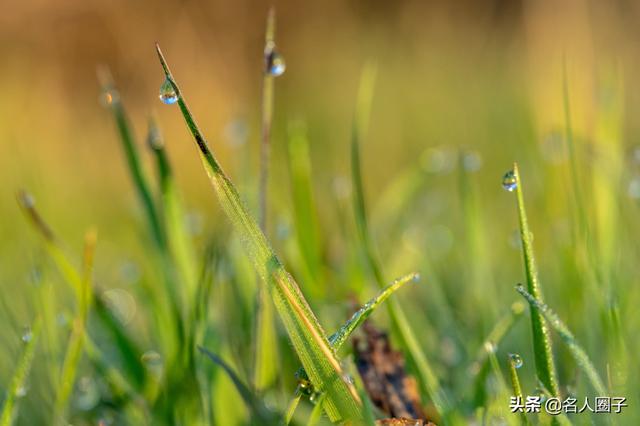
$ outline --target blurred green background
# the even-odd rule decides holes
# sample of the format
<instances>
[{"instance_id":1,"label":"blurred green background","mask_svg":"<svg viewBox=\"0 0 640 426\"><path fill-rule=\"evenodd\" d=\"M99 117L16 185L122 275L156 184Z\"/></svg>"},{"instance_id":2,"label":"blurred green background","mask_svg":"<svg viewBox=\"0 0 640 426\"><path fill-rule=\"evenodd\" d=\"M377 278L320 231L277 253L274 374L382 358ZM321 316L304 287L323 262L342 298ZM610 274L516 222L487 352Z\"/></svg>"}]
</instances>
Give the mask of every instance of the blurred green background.
<instances>
[{"instance_id":1,"label":"blurred green background","mask_svg":"<svg viewBox=\"0 0 640 426\"><path fill-rule=\"evenodd\" d=\"M276 83L268 234L328 331L336 329L347 316L351 295L363 300L375 293L372 279L356 247L351 200L349 145L359 79L364 64L375 63L377 75L368 132L362 143L363 176L376 248L389 278L415 270L422 273L422 283L402 290L397 297L418 333L423 349L465 419L475 414L465 373L491 328L519 297L512 287L524 280L514 196L501 188L501 176L519 161L545 300L567 322L614 393L629 397L628 424L634 424L639 392L637 368L628 365L638 348L638 210L640 198L640 98L638 94L640 2L632 1L331 1L317 2L277 1L277 45L287 61L287 71ZM3 359L0 380L5 390L21 347L18 337L38 311L30 296L36 270L60 281L16 204L15 192L22 187L34 194L39 209L73 254L80 255L83 233L92 226L99 230L95 283L102 290L118 288L129 325L145 349L153 348L157 339L148 325L152 316L141 295L140 282L153 279L153 264L146 260L149 238L126 168L111 115L101 104L96 67L109 66L143 151L148 114L157 115L183 197L187 224L199 256L212 241L229 241L231 227L219 208L177 108L160 104L157 93L163 78L152 43L159 42L191 107L218 158L251 208L256 208L264 25L269 4L255 1L29 1L5 5L0 16L0 180L0 274ZM323 280L306 280L296 239L287 147L292 122L306 125L323 263ZM216 342L245 374L251 367L251 316L253 302L252 271L234 271L243 258L230 242L230 278L215 282L210 326L214 333L231 323L245 334L221 331ZM520 319L498 351L499 361L509 352L521 353L525 361L520 377L530 394L536 388L528 320ZM559 340L555 346L561 383L584 391L588 386ZM229 281L250 280L243 288L243 319L229 309ZM40 392L23 404L52 403L36 366L30 382ZM569 150L563 94L563 66L566 70L574 151ZM296 363L289 347L283 343L287 368L286 390L292 392ZM66 289L59 286L59 312L74 306ZM227 425L247 420L238 402L237 415ZM387 322L384 311L375 320L385 328ZM93 377L87 366L82 377Z\"/></svg>"}]
</instances>

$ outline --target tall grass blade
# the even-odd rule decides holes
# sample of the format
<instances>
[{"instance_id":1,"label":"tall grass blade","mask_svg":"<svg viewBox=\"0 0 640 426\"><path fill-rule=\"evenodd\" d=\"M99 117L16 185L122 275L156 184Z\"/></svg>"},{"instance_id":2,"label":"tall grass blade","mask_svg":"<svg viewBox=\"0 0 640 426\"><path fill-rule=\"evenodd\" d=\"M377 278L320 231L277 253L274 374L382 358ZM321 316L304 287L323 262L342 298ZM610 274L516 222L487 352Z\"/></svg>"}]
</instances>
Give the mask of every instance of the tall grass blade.
<instances>
[{"instance_id":1,"label":"tall grass blade","mask_svg":"<svg viewBox=\"0 0 640 426\"><path fill-rule=\"evenodd\" d=\"M248 387L228 364L218 356L205 348L198 346L198 350L216 364L221 367L233 383L238 392L249 409L251 413L254 424L267 425L274 425L279 424L279 419L277 415L269 410L263 403Z\"/></svg>"},{"instance_id":2,"label":"tall grass blade","mask_svg":"<svg viewBox=\"0 0 640 426\"><path fill-rule=\"evenodd\" d=\"M558 388L551 341L548 329L539 310L531 309L531 319L536 370L538 378L553 396L558 396ZM528 291L535 299L542 300L542 294L539 283L536 263L534 255L531 234L528 223L524 202L523 187L517 163L514 163L513 170L516 188L517 206L519 224L527 286Z\"/></svg>"},{"instance_id":3,"label":"tall grass blade","mask_svg":"<svg viewBox=\"0 0 640 426\"><path fill-rule=\"evenodd\" d=\"M551 310L548 306L525 289L522 285L517 285L516 289L528 302L533 310L540 313L546 320L556 331L567 346L571 354L579 366L588 378L597 395L608 395L607 390L595 367L584 350L578 343L569 329L561 320L555 312Z\"/></svg>"},{"instance_id":4,"label":"tall grass blade","mask_svg":"<svg viewBox=\"0 0 640 426\"><path fill-rule=\"evenodd\" d=\"M371 64L363 69L359 90L351 143L351 161L355 218L359 237L368 265L378 285L383 288L385 284L381 266L377 257L369 232L361 169L360 152L360 144L367 128L372 100L375 75L375 69ZM445 413L448 409L448 404L444 395L441 390L439 381L420 346L410 325L403 312L395 300L390 300L387 306L395 328L400 335L403 344L417 368L420 381L431 398L437 410L441 413Z\"/></svg>"},{"instance_id":5,"label":"tall grass blade","mask_svg":"<svg viewBox=\"0 0 640 426\"><path fill-rule=\"evenodd\" d=\"M274 93L274 76L269 72L266 57L269 51L275 42L275 31L276 23L275 10L272 6L268 13L265 34L265 68L263 72L262 116L260 154L260 172L258 193L259 201L258 219L260 228L265 235L269 234L267 229L268 209L268 193L271 133L273 115ZM264 286L258 285L256 322L255 357L254 383L256 390L260 391L271 385L277 377L277 366L279 362L276 327L273 306L270 301L268 292Z\"/></svg>"},{"instance_id":6,"label":"tall grass blade","mask_svg":"<svg viewBox=\"0 0 640 426\"><path fill-rule=\"evenodd\" d=\"M135 142L135 138L131 129L127 115L109 71L104 68L98 69L98 75L106 100L106 104L112 112L130 173L139 199L141 203L149 225L152 237L159 246L163 247L165 242L161 224L153 198L151 190L141 164L140 156Z\"/></svg>"},{"instance_id":7,"label":"tall grass blade","mask_svg":"<svg viewBox=\"0 0 640 426\"><path fill-rule=\"evenodd\" d=\"M39 339L42 323L41 319L37 317L31 329L30 339L26 344L17 365L9 386L0 417L0 426L8 426L12 424L17 413L18 407L16 401L16 397L20 396L25 392L26 386L26 382L31 366L34 357L36 345Z\"/></svg>"},{"instance_id":8,"label":"tall grass blade","mask_svg":"<svg viewBox=\"0 0 640 426\"><path fill-rule=\"evenodd\" d=\"M218 163L193 118L158 46L156 45L159 58L166 78L174 88L182 114L198 148L203 165L217 193L224 211L242 238L245 249L256 270L268 288L296 352L309 376L318 389L328 394L323 405L331 421L356 419L361 417L359 397L351 385L346 383L342 376L342 370L322 328L293 278L286 270L271 248L265 236L242 202L237 191Z\"/></svg>"},{"instance_id":9,"label":"tall grass blade","mask_svg":"<svg viewBox=\"0 0 640 426\"><path fill-rule=\"evenodd\" d=\"M90 231L86 234L82 273L82 290L80 299L77 301L78 307L78 311L72 325L72 330L63 364L60 382L57 392L54 407L54 422L64 422L63 418L66 412L68 400L74 385L78 366L82 355L85 337L87 322L87 318L92 298L92 288L91 281L97 236L95 232Z\"/></svg>"}]
</instances>

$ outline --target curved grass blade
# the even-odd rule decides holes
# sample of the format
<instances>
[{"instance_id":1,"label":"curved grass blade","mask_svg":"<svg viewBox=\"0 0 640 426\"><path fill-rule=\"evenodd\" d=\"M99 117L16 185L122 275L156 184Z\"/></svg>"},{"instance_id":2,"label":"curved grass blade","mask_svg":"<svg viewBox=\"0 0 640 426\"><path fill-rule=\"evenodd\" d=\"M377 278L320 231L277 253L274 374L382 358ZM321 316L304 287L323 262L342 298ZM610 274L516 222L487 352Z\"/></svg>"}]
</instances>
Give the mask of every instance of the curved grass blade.
<instances>
[{"instance_id":1,"label":"curved grass blade","mask_svg":"<svg viewBox=\"0 0 640 426\"><path fill-rule=\"evenodd\" d=\"M26 387L26 381L34 357L36 345L40 336L41 324L41 319L37 317L31 330L31 337L25 346L12 379L5 399L0 418L0 426L8 426L12 424L17 412L16 397L22 393Z\"/></svg>"},{"instance_id":2,"label":"curved grass blade","mask_svg":"<svg viewBox=\"0 0 640 426\"><path fill-rule=\"evenodd\" d=\"M539 379L554 397L559 395L556 377L556 371L553 358L552 347L548 329L539 310L531 309L531 318L536 370ZM517 207L524 262L528 292L536 299L542 301L542 295L538 278L537 268L533 250L531 235L528 224L524 202L523 187L517 163L514 163L513 172L516 187Z\"/></svg>"},{"instance_id":3,"label":"curved grass blade","mask_svg":"<svg viewBox=\"0 0 640 426\"><path fill-rule=\"evenodd\" d=\"M375 309L406 283L418 281L420 276L416 273L412 273L397 279L386 287L376 296L363 305L359 310L355 312L349 320L337 331L329 337L329 342L336 354L342 346L356 329L372 314ZM308 377L304 369L302 368L295 373L300 383L294 396L288 406L286 418L286 425L290 421L299 403L302 393L304 387L305 392L312 394L316 392L308 382Z\"/></svg>"},{"instance_id":4,"label":"curved grass blade","mask_svg":"<svg viewBox=\"0 0 640 426\"><path fill-rule=\"evenodd\" d=\"M517 285L516 289L528 302L533 310L540 313L546 320L556 331L567 346L573 357L579 366L587 376L597 395L607 395L607 390L595 367L584 350L578 343L568 327L563 323L555 312L554 312L544 303L525 290L522 285Z\"/></svg>"},{"instance_id":5,"label":"curved grass blade","mask_svg":"<svg viewBox=\"0 0 640 426\"><path fill-rule=\"evenodd\" d=\"M138 196L148 221L153 239L160 247L164 247L165 241L160 220L147 179L143 171L139 154L126 112L109 71L105 68L98 69L98 77L103 90L107 105L112 112L116 124L131 177Z\"/></svg>"},{"instance_id":6,"label":"curved grass blade","mask_svg":"<svg viewBox=\"0 0 640 426\"><path fill-rule=\"evenodd\" d=\"M218 163L194 120L172 75L158 45L155 46L167 80L171 83L178 98L178 104L187 125L194 138L204 167L218 196L224 211L231 221L236 231L241 235L245 249L256 270L268 288L296 352L313 383L321 390L327 393L324 408L332 421L356 419L361 417L359 397L352 386L344 381L341 368L322 328L293 278L286 270L271 248L265 236L242 202L236 189Z\"/></svg>"},{"instance_id":7,"label":"curved grass blade","mask_svg":"<svg viewBox=\"0 0 640 426\"><path fill-rule=\"evenodd\" d=\"M280 420L276 413L271 412L254 394L229 365L217 355L211 352L204 347L198 346L198 350L216 364L222 368L233 383L235 387L250 411L254 422L261 425L274 425L279 424Z\"/></svg>"},{"instance_id":8,"label":"curved grass blade","mask_svg":"<svg viewBox=\"0 0 640 426\"><path fill-rule=\"evenodd\" d=\"M351 159L354 213L360 242L370 269L376 281L381 288L385 285L385 281L380 263L376 255L368 227L366 207L362 180L360 154L360 142L363 138L367 127L373 92L373 88L375 77L375 68L370 65L364 68L361 79L352 134L351 151ZM386 304L395 329L399 334L403 344L417 368L420 381L431 398L438 412L442 414L448 411L448 402L440 386L438 378L429 363L406 317L394 299Z\"/></svg>"}]
</instances>

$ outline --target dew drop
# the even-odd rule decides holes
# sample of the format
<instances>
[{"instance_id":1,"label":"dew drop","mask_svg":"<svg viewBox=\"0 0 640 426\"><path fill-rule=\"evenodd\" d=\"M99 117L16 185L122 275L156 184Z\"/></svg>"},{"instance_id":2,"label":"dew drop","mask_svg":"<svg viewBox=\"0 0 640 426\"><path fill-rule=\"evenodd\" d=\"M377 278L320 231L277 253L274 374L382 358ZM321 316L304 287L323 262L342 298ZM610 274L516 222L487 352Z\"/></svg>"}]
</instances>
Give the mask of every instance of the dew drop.
<instances>
[{"instance_id":1,"label":"dew drop","mask_svg":"<svg viewBox=\"0 0 640 426\"><path fill-rule=\"evenodd\" d=\"M493 342L489 341L486 341L484 344L484 348L487 353L492 354L490 353L494 353L497 351L497 347L496 346Z\"/></svg>"},{"instance_id":2,"label":"dew drop","mask_svg":"<svg viewBox=\"0 0 640 426\"><path fill-rule=\"evenodd\" d=\"M148 350L141 356L141 360L150 373L156 377L160 377L162 373L163 369L163 360L161 355L157 352L153 350Z\"/></svg>"},{"instance_id":3,"label":"dew drop","mask_svg":"<svg viewBox=\"0 0 640 426\"><path fill-rule=\"evenodd\" d=\"M22 342L27 343L28 343L32 340L33 336L33 334L30 328L28 327L26 327L21 337Z\"/></svg>"},{"instance_id":4,"label":"dew drop","mask_svg":"<svg viewBox=\"0 0 640 426\"><path fill-rule=\"evenodd\" d=\"M165 79L165 80L160 87L159 94L159 99L165 104L170 105L176 103L178 100L178 96L174 89L173 85L169 79Z\"/></svg>"},{"instance_id":5,"label":"dew drop","mask_svg":"<svg viewBox=\"0 0 640 426\"><path fill-rule=\"evenodd\" d=\"M509 356L511 362L516 369L518 369L522 367L523 365L523 361L520 355L519 354L511 353Z\"/></svg>"},{"instance_id":6,"label":"dew drop","mask_svg":"<svg viewBox=\"0 0 640 426\"><path fill-rule=\"evenodd\" d=\"M25 386L20 386L15 390L15 394L14 394L16 398L22 398L26 396L28 392L28 388Z\"/></svg>"},{"instance_id":7,"label":"dew drop","mask_svg":"<svg viewBox=\"0 0 640 426\"><path fill-rule=\"evenodd\" d=\"M517 187L517 181L516 176L513 170L509 170L503 177L502 181L502 185L504 189L510 192L513 192Z\"/></svg>"},{"instance_id":8,"label":"dew drop","mask_svg":"<svg viewBox=\"0 0 640 426\"><path fill-rule=\"evenodd\" d=\"M640 176L634 176L630 181L628 187L628 194L630 198L635 199L640 199Z\"/></svg>"},{"instance_id":9,"label":"dew drop","mask_svg":"<svg viewBox=\"0 0 640 426\"><path fill-rule=\"evenodd\" d=\"M78 380L76 387L76 393L74 397L74 405L79 409L83 411L88 411L94 408L98 403L100 399L100 393L98 383L91 377L83 377Z\"/></svg>"},{"instance_id":10,"label":"dew drop","mask_svg":"<svg viewBox=\"0 0 640 426\"><path fill-rule=\"evenodd\" d=\"M280 76L284 73L286 69L286 65L285 61L283 57L277 50L276 45L272 42L267 44L265 48L265 69L266 73L270 75L275 77Z\"/></svg>"}]
</instances>

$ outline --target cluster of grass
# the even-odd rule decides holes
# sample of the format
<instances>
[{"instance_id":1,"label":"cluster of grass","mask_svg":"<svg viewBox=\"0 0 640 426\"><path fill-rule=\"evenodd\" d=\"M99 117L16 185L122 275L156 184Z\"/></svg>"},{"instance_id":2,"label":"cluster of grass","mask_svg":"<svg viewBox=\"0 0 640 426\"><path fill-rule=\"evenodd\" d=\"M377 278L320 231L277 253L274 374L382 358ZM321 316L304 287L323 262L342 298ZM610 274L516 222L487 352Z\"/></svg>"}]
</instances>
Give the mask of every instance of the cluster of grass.
<instances>
[{"instance_id":1,"label":"cluster of grass","mask_svg":"<svg viewBox=\"0 0 640 426\"><path fill-rule=\"evenodd\" d=\"M637 389L628 354L637 347L624 316L631 308L619 300L626 289L608 236L592 231L614 226L616 218L598 216L599 228L592 224L582 185L584 178L571 129L569 93L565 82L566 139L570 158L569 189L572 211L571 244L556 256L566 258L555 280L540 281L525 204L522 175L516 163L503 182L516 204L504 216L518 219L525 285L512 286L522 279L496 284L491 272L501 265L490 265L492 245L483 224L472 156L460 153L459 192L465 241L458 274L440 269L420 245L408 259L393 259L394 247L386 250L376 245L375 232L396 233L430 179L427 167L417 165L394 180L372 210L366 203L362 154L375 85L375 65L365 65L356 98L351 143L351 200L334 200L347 234L345 261L337 267L321 232L314 192L308 141L303 124L292 123L287 147L295 238L281 245L294 274L289 273L273 248L275 238L269 236L269 167L275 76L271 69L275 47L275 15L269 13L266 36L262 129L257 218L253 215L221 165L194 118L159 46L157 51L163 73L162 97L182 115L214 192L233 232L224 223L204 248L195 245L185 226L183 201L158 124L150 118L146 145L155 167L155 178L148 177L122 100L107 70L100 71L105 103L112 114L146 227L140 239L145 248L145 277L135 292L141 321L129 325L121 294L110 292L93 272L99 238L94 230L87 231L80 262L58 236L28 193L18 193L18 202L41 240L47 257L29 293L33 322L11 364L2 411L2 424L265 424L371 423L384 415L373 408L355 372L347 343L351 334L373 313L379 313L417 379L427 411L438 423L458 425L476 421L486 424L622 422L632 425L639 412L632 404ZM509 396L535 394L550 396L627 396L630 406L622 416L580 414L555 418L542 414L510 414ZM418 276L413 272L391 282L387 271L413 261L426 282L408 289L420 302L414 303L394 292ZM607 176L593 171L590 176L600 198L613 199ZM559 318L576 298L585 316L571 322L571 329ZM349 318L348 292L367 302ZM330 317L337 331L329 334L320 323ZM564 299L543 299L543 288ZM330 293L332 279L346 286ZM525 302L529 307L529 324L524 320Z\"/></svg>"}]
</instances>

